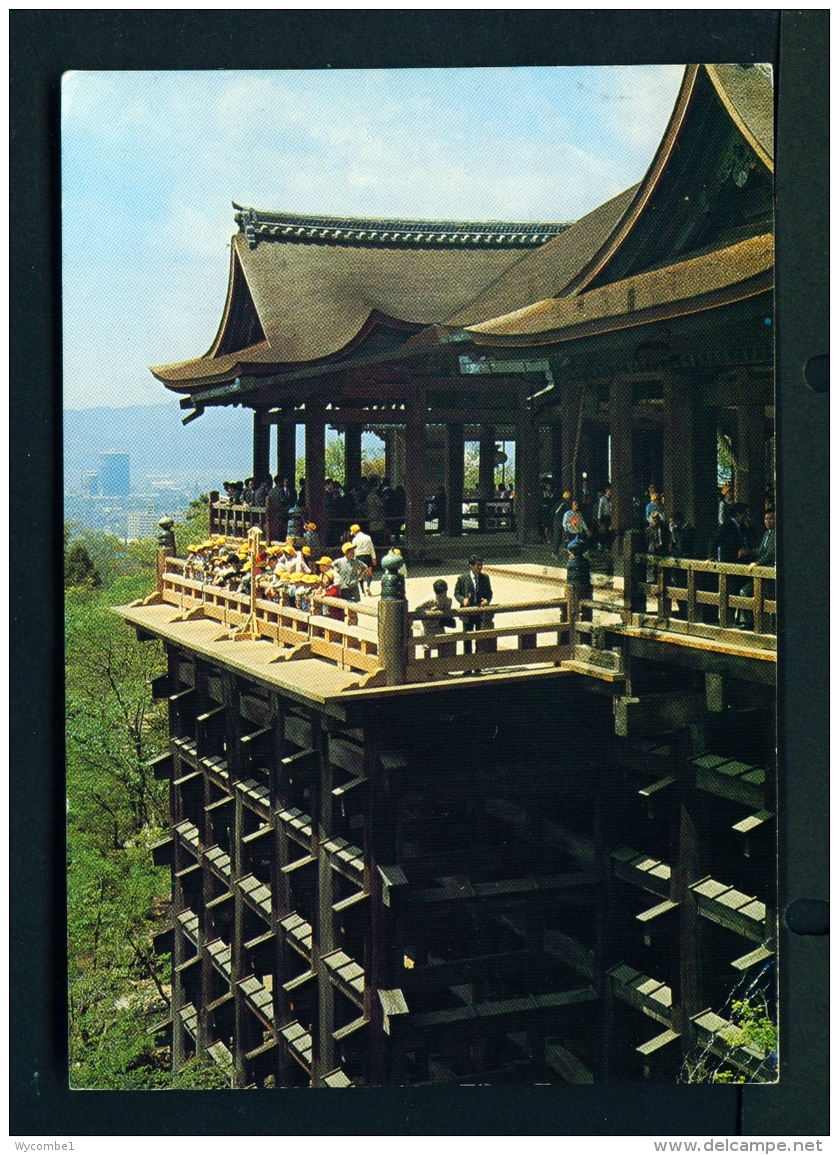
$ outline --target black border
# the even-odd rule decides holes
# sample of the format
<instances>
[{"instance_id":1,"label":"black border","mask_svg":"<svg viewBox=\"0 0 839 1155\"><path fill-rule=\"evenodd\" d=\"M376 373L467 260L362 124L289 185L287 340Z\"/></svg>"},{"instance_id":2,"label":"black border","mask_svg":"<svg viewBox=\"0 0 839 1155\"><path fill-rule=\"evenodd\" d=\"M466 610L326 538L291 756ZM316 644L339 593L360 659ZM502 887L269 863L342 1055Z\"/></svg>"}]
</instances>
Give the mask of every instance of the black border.
<instances>
[{"instance_id":1,"label":"black border","mask_svg":"<svg viewBox=\"0 0 839 1155\"><path fill-rule=\"evenodd\" d=\"M803 380L806 359L827 351L827 11L689 11L96 11L12 10L10 14L11 94L11 497L25 495L12 522L16 555L28 558L12 585L12 663L10 860L11 1134L50 1137L85 1134L522 1134L827 1134L826 940L785 935L782 947L782 1082L777 1086L737 1088L636 1085L357 1090L349 1095L305 1092L245 1097L224 1092L166 1092L151 1105L141 1092L70 1092L67 1087L62 740L60 289L59 89L65 69L401 67L479 65L777 61L780 37L778 201L779 499L785 634L781 707L782 745L788 767L781 897L827 897L827 594L817 576L828 573L827 540L806 518L828 511L827 395L813 393Z\"/></svg>"}]
</instances>

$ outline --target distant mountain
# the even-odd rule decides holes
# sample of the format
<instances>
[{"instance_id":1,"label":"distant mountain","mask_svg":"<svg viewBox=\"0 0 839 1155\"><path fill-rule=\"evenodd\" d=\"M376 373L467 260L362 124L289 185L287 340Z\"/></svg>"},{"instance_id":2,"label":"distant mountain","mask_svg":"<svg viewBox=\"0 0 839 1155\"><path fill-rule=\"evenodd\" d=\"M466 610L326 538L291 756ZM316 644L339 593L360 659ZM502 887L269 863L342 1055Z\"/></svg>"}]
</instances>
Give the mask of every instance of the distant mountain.
<instances>
[{"instance_id":1,"label":"distant mountain","mask_svg":"<svg viewBox=\"0 0 839 1155\"><path fill-rule=\"evenodd\" d=\"M181 423L182 412L177 401L166 404L64 411L64 478L66 492L78 492L83 472L97 470L99 453L111 450L130 453L131 487L140 489L146 474L205 475L207 488L221 488L222 480L244 477L250 473L252 453L252 416L249 410L230 408L208 408L203 416L186 426Z\"/></svg>"}]
</instances>

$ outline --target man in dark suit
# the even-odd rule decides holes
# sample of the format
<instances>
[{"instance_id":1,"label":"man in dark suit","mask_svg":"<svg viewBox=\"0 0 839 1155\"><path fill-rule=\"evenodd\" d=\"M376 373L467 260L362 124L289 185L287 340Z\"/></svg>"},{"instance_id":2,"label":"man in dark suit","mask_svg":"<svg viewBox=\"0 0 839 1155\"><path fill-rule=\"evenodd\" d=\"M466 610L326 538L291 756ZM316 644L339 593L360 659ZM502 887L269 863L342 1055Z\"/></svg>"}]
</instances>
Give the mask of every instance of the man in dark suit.
<instances>
[{"instance_id":1,"label":"man in dark suit","mask_svg":"<svg viewBox=\"0 0 839 1155\"><path fill-rule=\"evenodd\" d=\"M731 508L731 516L725 519L711 539L708 549L708 560L723 563L738 563L748 554L748 544L745 534L745 523L748 513L748 507L743 503L735 503Z\"/></svg>"},{"instance_id":2,"label":"man in dark suit","mask_svg":"<svg viewBox=\"0 0 839 1155\"><path fill-rule=\"evenodd\" d=\"M455 585L454 594L455 599L461 607L468 608L488 605L492 599L492 590L489 578L482 572L483 558L473 553L469 560L469 569L458 577ZM484 616L477 614L470 614L464 618L464 630L468 632L480 629ZM468 641L464 643L464 653L472 653L472 643ZM464 671L465 677L479 671Z\"/></svg>"}]
</instances>

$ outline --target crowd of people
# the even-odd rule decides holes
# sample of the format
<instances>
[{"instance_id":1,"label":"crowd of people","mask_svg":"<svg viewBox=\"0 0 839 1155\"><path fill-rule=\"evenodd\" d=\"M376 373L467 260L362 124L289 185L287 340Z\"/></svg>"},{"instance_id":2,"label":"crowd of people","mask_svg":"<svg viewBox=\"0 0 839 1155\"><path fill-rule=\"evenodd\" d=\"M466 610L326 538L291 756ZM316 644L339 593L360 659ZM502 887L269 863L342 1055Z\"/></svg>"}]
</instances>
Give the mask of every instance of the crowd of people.
<instances>
[{"instance_id":1,"label":"crowd of people","mask_svg":"<svg viewBox=\"0 0 839 1155\"><path fill-rule=\"evenodd\" d=\"M745 504L733 502L730 484L722 486L717 495L718 528L710 540L705 554L701 553L695 530L680 510L669 512L665 496L657 485L650 485L643 498L633 498L633 527L645 531L648 555L704 559L721 562L768 565L775 565L774 509L771 494L767 494L762 526ZM541 533L559 559L564 560L571 548L582 543L586 550L609 551L615 536L612 526L612 488L608 483L598 494L589 493L584 481L579 498L567 490L557 497L550 481L543 484L539 523Z\"/></svg>"},{"instance_id":2,"label":"crowd of people","mask_svg":"<svg viewBox=\"0 0 839 1155\"><path fill-rule=\"evenodd\" d=\"M373 570L377 562L376 549L371 536L357 524L351 525L337 557L322 552L316 523L302 522L302 534L290 536L281 544L264 544L256 558L252 558L246 542L229 542L224 536L215 535L202 542L188 546L185 576L208 585L227 589L249 596L254 580L259 598L313 612L324 596L359 603L363 591L371 595ZM340 618L343 614L340 607L330 607L329 616ZM395 547L392 551L401 557L401 551ZM400 571L405 575L406 569L403 561Z\"/></svg>"},{"instance_id":3,"label":"crowd of people","mask_svg":"<svg viewBox=\"0 0 839 1155\"><path fill-rule=\"evenodd\" d=\"M398 541L405 516L406 498L404 487L392 484L389 476L365 475L355 484L346 487L333 478L326 478L324 485L324 527L330 540L333 527L341 528L356 522L365 522L374 541L380 547L389 543L392 536ZM248 478L244 481L223 482L224 500L232 506L250 506L266 510L271 530L288 523L290 535L294 532L293 522L305 520L307 507L305 478L300 478L296 487L287 476L278 474L273 478L269 475L262 479Z\"/></svg>"}]
</instances>

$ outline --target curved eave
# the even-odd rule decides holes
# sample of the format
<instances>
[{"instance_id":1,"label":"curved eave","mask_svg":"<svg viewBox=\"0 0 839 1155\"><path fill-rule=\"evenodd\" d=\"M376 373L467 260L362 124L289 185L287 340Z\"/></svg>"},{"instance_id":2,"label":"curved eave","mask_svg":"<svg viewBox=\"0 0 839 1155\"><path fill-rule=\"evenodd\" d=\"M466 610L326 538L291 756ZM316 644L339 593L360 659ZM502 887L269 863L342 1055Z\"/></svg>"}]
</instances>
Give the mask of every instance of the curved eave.
<instances>
[{"instance_id":1,"label":"curved eave","mask_svg":"<svg viewBox=\"0 0 839 1155\"><path fill-rule=\"evenodd\" d=\"M621 246L636 224L654 193L671 157L686 119L695 90L701 65L687 65L678 96L664 135L651 164L631 203L606 242L591 260L563 290L563 296L569 296L578 293L597 276Z\"/></svg>"},{"instance_id":2,"label":"curved eave","mask_svg":"<svg viewBox=\"0 0 839 1155\"><path fill-rule=\"evenodd\" d=\"M608 285L574 298L549 299L523 310L464 330L476 344L525 346L557 343L582 337L619 330L721 307L771 290L774 284L774 247L772 234L766 234L709 254Z\"/></svg>"},{"instance_id":3,"label":"curved eave","mask_svg":"<svg viewBox=\"0 0 839 1155\"><path fill-rule=\"evenodd\" d=\"M240 377L272 376L329 366L347 358L379 328L412 335L418 332L423 326L388 316L374 309L368 315L364 324L355 336L340 349L322 358L306 362L279 362L273 359L270 343L265 341L237 352L216 357L210 355L173 364L149 367L154 376L174 392L187 393L199 388L226 384Z\"/></svg>"},{"instance_id":4,"label":"curved eave","mask_svg":"<svg viewBox=\"0 0 839 1155\"><path fill-rule=\"evenodd\" d=\"M562 296L571 296L579 293L599 276L625 243L646 211L678 149L697 97L698 82L703 72L707 75L715 93L732 122L761 162L773 173L773 160L767 146L767 136L771 141L771 111L768 124L758 124L754 106L750 115L746 112L749 100L725 69L733 66L703 65L687 65L679 93L665 133L648 170L633 200L605 243L562 292ZM758 99L757 106L766 102Z\"/></svg>"},{"instance_id":5,"label":"curved eave","mask_svg":"<svg viewBox=\"0 0 839 1155\"><path fill-rule=\"evenodd\" d=\"M231 354L218 357L206 356L175 363L148 367L153 375L171 390L186 393L197 387L220 384L234 380L237 376L266 371L265 354L271 352L267 341Z\"/></svg>"},{"instance_id":6,"label":"curved eave","mask_svg":"<svg viewBox=\"0 0 839 1155\"><path fill-rule=\"evenodd\" d=\"M222 317L218 330L209 350L203 357L195 360L200 361L206 358L215 358L222 343L229 323L233 303L237 264L242 277L244 273L234 248L231 244L230 249L230 263L227 293Z\"/></svg>"},{"instance_id":7,"label":"curved eave","mask_svg":"<svg viewBox=\"0 0 839 1155\"><path fill-rule=\"evenodd\" d=\"M720 100L734 123L749 145L770 173L774 173L773 138L772 116L760 118L763 123L757 123L754 114L750 115L744 101L732 81L731 69L737 66L705 65L706 71Z\"/></svg>"}]
</instances>

